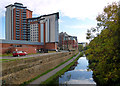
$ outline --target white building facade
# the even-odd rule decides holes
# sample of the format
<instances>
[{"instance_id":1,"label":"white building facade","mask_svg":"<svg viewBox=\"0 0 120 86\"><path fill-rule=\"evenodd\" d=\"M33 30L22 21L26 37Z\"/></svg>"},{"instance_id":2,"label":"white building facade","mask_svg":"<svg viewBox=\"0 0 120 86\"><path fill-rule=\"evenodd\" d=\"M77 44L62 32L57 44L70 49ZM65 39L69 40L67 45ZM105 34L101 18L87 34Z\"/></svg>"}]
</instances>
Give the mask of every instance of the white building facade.
<instances>
[{"instance_id":1,"label":"white building facade","mask_svg":"<svg viewBox=\"0 0 120 86\"><path fill-rule=\"evenodd\" d=\"M59 13L52 13L54 14L44 15L36 18L32 18L28 19L28 21L30 28L30 41L37 42L47 43L52 42L58 42L59 38L58 39L59 33L59 26L58 21L59 17Z\"/></svg>"}]
</instances>

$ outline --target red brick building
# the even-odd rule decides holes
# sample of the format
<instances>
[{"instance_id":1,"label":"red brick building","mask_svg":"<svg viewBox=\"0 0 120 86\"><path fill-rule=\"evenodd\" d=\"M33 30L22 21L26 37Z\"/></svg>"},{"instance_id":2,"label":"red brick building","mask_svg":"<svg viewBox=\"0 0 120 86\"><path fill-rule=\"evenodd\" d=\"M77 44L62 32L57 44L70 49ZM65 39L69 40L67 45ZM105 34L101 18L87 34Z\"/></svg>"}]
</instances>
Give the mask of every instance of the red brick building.
<instances>
[{"instance_id":1,"label":"red brick building","mask_svg":"<svg viewBox=\"0 0 120 86\"><path fill-rule=\"evenodd\" d=\"M68 35L65 31L64 34L62 31L59 35L59 40L58 47L59 45L60 49L67 50L73 50L78 49L78 44L77 37L76 36L72 36Z\"/></svg>"},{"instance_id":2,"label":"red brick building","mask_svg":"<svg viewBox=\"0 0 120 86\"><path fill-rule=\"evenodd\" d=\"M36 53L40 51L38 50L44 49L53 50L57 50L57 43L45 43L45 44L38 42L31 42L27 41L15 40L0 40L0 52L1 54L6 53L9 51L9 52L18 51L26 51L28 53Z\"/></svg>"}]
</instances>

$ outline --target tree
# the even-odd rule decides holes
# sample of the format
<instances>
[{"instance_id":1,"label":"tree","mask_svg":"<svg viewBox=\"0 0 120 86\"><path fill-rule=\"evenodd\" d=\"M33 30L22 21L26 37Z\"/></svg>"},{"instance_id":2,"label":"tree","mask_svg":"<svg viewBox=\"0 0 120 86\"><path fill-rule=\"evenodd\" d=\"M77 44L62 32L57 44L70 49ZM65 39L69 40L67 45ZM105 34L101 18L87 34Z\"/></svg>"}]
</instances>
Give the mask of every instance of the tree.
<instances>
[{"instance_id":1,"label":"tree","mask_svg":"<svg viewBox=\"0 0 120 86\"><path fill-rule=\"evenodd\" d=\"M84 50L84 49L83 45L79 44L78 47L78 49L80 52Z\"/></svg>"},{"instance_id":2,"label":"tree","mask_svg":"<svg viewBox=\"0 0 120 86\"><path fill-rule=\"evenodd\" d=\"M91 41L90 39L89 48L85 53L87 54L87 57L90 63L89 66L89 68L93 70L93 72L95 79L97 83L97 84L102 85L115 85L115 83L120 85L119 83L120 77L120 7L116 4L118 3L112 3L112 5L109 5L105 7L103 13L98 15L96 19L98 21L97 26L96 28L88 30L90 31L92 35L93 34L98 31L101 30L101 31L98 35L93 37ZM89 35L88 33L87 37ZM91 39L91 37L88 38Z\"/></svg>"}]
</instances>

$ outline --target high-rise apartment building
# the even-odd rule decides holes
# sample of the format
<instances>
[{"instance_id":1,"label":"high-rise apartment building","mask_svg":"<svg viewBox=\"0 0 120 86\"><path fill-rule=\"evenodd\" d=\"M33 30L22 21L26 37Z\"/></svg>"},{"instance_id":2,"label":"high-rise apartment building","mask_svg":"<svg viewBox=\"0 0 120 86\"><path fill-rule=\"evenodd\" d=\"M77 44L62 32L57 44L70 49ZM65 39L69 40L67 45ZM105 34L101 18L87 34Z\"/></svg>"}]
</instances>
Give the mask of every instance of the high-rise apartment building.
<instances>
[{"instance_id":1,"label":"high-rise apartment building","mask_svg":"<svg viewBox=\"0 0 120 86\"><path fill-rule=\"evenodd\" d=\"M6 39L9 40L30 40L29 38L30 30L27 28L26 27L27 24L26 19L28 18L32 18L32 10L31 12L28 8L27 10L27 7L24 7L23 4L19 3L14 3L14 5L11 4L7 6L6 7L5 17L6 15L5 19L6 18L5 22L6 20L5 25L6 31L5 35L6 33Z\"/></svg>"}]
</instances>

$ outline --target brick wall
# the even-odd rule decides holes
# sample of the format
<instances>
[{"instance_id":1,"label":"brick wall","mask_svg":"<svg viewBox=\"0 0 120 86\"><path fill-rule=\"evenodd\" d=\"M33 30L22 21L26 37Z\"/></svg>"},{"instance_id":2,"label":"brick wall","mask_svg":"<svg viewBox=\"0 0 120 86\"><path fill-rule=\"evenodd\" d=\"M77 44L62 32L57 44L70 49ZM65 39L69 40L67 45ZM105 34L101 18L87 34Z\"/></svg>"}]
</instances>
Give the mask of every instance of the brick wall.
<instances>
[{"instance_id":1,"label":"brick wall","mask_svg":"<svg viewBox=\"0 0 120 86\"><path fill-rule=\"evenodd\" d=\"M15 50L20 51L24 51L28 53L37 53L36 49L37 51L36 47L28 47L30 48L26 47L15 47L11 50L13 51L17 51Z\"/></svg>"},{"instance_id":2,"label":"brick wall","mask_svg":"<svg viewBox=\"0 0 120 86\"><path fill-rule=\"evenodd\" d=\"M35 50L43 48L46 49L53 50L57 50L57 43L53 43L55 42L51 43L45 43L45 45L37 45L23 44L16 44L4 43L0 43L1 47L0 45L0 54L3 54L7 52L5 51L12 51L10 52L16 51L16 49L19 51L26 51L28 53L36 53L36 51Z\"/></svg>"},{"instance_id":3,"label":"brick wall","mask_svg":"<svg viewBox=\"0 0 120 86\"><path fill-rule=\"evenodd\" d=\"M0 54L2 54L2 43L0 43Z\"/></svg>"},{"instance_id":4,"label":"brick wall","mask_svg":"<svg viewBox=\"0 0 120 86\"><path fill-rule=\"evenodd\" d=\"M45 49L53 50L57 50L57 43L45 43Z\"/></svg>"},{"instance_id":5,"label":"brick wall","mask_svg":"<svg viewBox=\"0 0 120 86\"><path fill-rule=\"evenodd\" d=\"M9 50L12 52L17 50L16 49L19 51L26 51L28 53L36 53L36 50L39 49L43 48L43 46L41 45L34 45L20 44L9 44L3 43L1 44L0 45L1 45L0 49L0 53L5 54L3 53L7 53L5 52ZM22 47L14 47L18 45L19 46L21 45Z\"/></svg>"}]
</instances>

